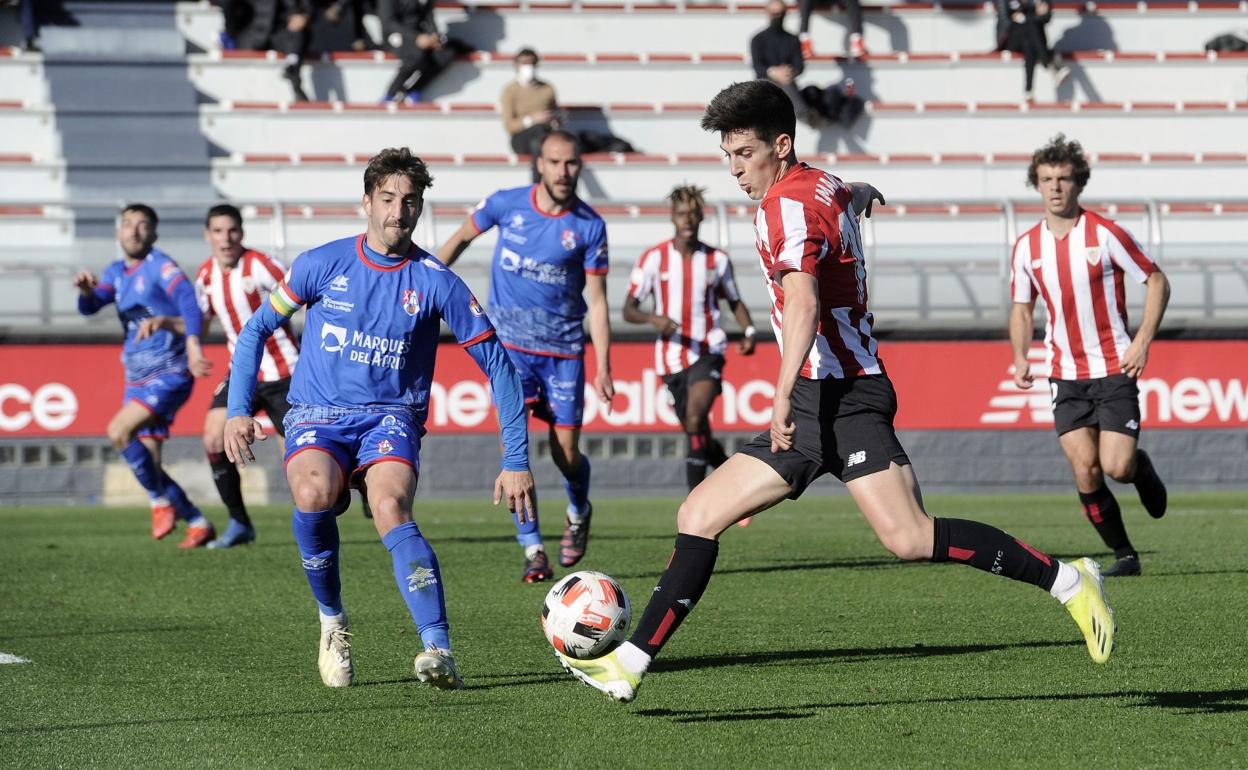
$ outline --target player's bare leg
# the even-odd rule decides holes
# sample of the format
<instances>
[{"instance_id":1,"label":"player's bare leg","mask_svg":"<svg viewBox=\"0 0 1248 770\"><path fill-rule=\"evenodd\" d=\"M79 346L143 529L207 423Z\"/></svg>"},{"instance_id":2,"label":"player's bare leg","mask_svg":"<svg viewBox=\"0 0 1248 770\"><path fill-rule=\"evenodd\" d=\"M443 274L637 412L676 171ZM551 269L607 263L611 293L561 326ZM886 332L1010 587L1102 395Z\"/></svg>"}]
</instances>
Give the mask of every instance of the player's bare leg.
<instances>
[{"instance_id":1,"label":"player's bare leg","mask_svg":"<svg viewBox=\"0 0 1248 770\"><path fill-rule=\"evenodd\" d=\"M423 649L414 659L414 672L419 680L441 689L459 689L463 686L450 650L449 629L439 566L433 550L413 520L412 505L418 477L409 464L391 461L374 463L366 470L367 494L376 530L391 553L396 583L422 639Z\"/></svg>"},{"instance_id":2,"label":"player's bare leg","mask_svg":"<svg viewBox=\"0 0 1248 770\"><path fill-rule=\"evenodd\" d=\"M323 683L330 687L346 687L352 683L354 670L351 657L349 623L342 604L339 565L339 537L334 506L347 481L337 461L327 451L311 450L292 455L286 468L287 478L295 505L292 518L292 530L301 555L303 568L319 610L321 631L318 646L318 667Z\"/></svg>"},{"instance_id":3,"label":"player's bare leg","mask_svg":"<svg viewBox=\"0 0 1248 770\"><path fill-rule=\"evenodd\" d=\"M925 512L920 501L917 479L911 467L890 463L889 468L850 481L845 485L867 521L885 548L902 560L932 559L934 542L934 522Z\"/></svg>"},{"instance_id":4,"label":"player's bare leg","mask_svg":"<svg viewBox=\"0 0 1248 770\"><path fill-rule=\"evenodd\" d=\"M136 438L141 429L157 425L157 417L144 404L129 400L111 419L106 430L110 442L126 461L138 481L148 494L150 503L153 539L162 539L174 530L176 515L180 513L196 525L210 526L186 500L181 491L164 472L161 466L161 442L149 437ZM172 501L170 492L179 499Z\"/></svg>"},{"instance_id":5,"label":"player's bare leg","mask_svg":"<svg viewBox=\"0 0 1248 770\"><path fill-rule=\"evenodd\" d=\"M562 566L569 567L580 561L587 549L592 513L592 505L588 499L590 472L590 461L580 452L579 445L580 428L551 425L549 433L551 457L564 478L569 501L566 514L565 529L561 540L559 560Z\"/></svg>"},{"instance_id":6,"label":"player's bare leg","mask_svg":"<svg viewBox=\"0 0 1248 770\"><path fill-rule=\"evenodd\" d=\"M1111 449L1110 457L1115 472L1121 472L1121 464L1133 457L1135 440L1131 437L1102 431L1092 427L1080 427L1062 434L1058 440L1072 468L1082 510L1105 544L1114 554L1115 562L1101 574L1109 577L1137 575L1141 573L1138 555L1128 537L1117 500L1105 483L1102 461L1107 444ZM1119 439L1128 439L1131 445L1130 452L1123 457L1123 447L1119 447Z\"/></svg>"},{"instance_id":7,"label":"player's bare leg","mask_svg":"<svg viewBox=\"0 0 1248 770\"><path fill-rule=\"evenodd\" d=\"M219 549L250 543L255 540L255 532L244 505L241 487L241 477L238 467L229 461L225 453L223 437L227 413L225 408L208 409L205 417L202 440L214 483L229 514L230 522L225 532L218 538L208 544L208 548Z\"/></svg>"}]
</instances>

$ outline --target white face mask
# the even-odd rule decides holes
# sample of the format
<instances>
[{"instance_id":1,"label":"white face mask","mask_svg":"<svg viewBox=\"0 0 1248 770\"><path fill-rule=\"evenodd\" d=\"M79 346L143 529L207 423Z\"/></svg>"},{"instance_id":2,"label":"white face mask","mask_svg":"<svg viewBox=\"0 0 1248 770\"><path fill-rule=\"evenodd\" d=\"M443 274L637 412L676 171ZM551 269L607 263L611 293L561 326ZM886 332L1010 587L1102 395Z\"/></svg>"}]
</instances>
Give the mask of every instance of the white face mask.
<instances>
[{"instance_id":1,"label":"white face mask","mask_svg":"<svg viewBox=\"0 0 1248 770\"><path fill-rule=\"evenodd\" d=\"M528 85L532 83L536 80L536 65L530 64L521 64L516 68L518 82L523 85Z\"/></svg>"}]
</instances>

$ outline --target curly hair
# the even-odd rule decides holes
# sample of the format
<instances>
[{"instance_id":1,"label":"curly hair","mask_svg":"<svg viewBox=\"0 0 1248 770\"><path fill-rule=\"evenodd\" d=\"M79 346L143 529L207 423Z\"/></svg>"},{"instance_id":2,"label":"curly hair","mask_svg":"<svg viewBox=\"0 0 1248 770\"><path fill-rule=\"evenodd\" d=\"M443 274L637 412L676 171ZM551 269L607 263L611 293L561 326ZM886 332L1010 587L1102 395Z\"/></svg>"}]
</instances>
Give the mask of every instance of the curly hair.
<instances>
[{"instance_id":1,"label":"curly hair","mask_svg":"<svg viewBox=\"0 0 1248 770\"><path fill-rule=\"evenodd\" d=\"M370 159L364 173L364 193L370 196L377 185L392 176L398 175L406 177L411 182L415 192L422 197L425 190L432 186L433 180L424 161L414 154L407 148L384 148Z\"/></svg>"},{"instance_id":2,"label":"curly hair","mask_svg":"<svg viewBox=\"0 0 1248 770\"><path fill-rule=\"evenodd\" d=\"M1080 188L1085 188L1090 178L1091 170L1081 146L1076 140L1067 140L1064 134L1059 133L1046 144L1034 152L1028 170L1028 184L1032 187L1038 189L1038 166L1043 165L1057 166L1067 164L1071 165L1074 182Z\"/></svg>"},{"instance_id":3,"label":"curly hair","mask_svg":"<svg viewBox=\"0 0 1248 770\"><path fill-rule=\"evenodd\" d=\"M674 188L667 197L672 205L673 209L678 205L683 204L687 204L700 211L705 207L705 202L704 197L705 189L694 185L681 185Z\"/></svg>"}]
</instances>

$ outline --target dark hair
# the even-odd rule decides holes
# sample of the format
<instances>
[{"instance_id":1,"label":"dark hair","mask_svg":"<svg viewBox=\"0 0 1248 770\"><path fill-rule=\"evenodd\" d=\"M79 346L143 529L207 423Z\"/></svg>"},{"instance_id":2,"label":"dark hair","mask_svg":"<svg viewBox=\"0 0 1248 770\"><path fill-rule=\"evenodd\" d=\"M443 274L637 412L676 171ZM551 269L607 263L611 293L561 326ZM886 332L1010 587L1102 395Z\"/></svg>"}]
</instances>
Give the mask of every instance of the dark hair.
<instances>
[{"instance_id":1,"label":"dark hair","mask_svg":"<svg viewBox=\"0 0 1248 770\"><path fill-rule=\"evenodd\" d=\"M223 203L215 205L209 209L205 218L205 229L209 226L212 219L219 216L227 216L231 217L237 227L242 228L243 224L242 214L238 208L230 204Z\"/></svg>"},{"instance_id":2,"label":"dark hair","mask_svg":"<svg viewBox=\"0 0 1248 770\"><path fill-rule=\"evenodd\" d=\"M541 156L545 146L552 138L557 138L572 144L574 151L574 156L579 159L582 153L581 143L577 136L565 130L559 129L551 131L544 136L541 141L538 148L538 155Z\"/></svg>"},{"instance_id":3,"label":"dark hair","mask_svg":"<svg viewBox=\"0 0 1248 770\"><path fill-rule=\"evenodd\" d=\"M146 204L138 203L129 203L122 209L121 214L136 212L145 216L152 228L156 228L158 224L158 217L154 209Z\"/></svg>"},{"instance_id":4,"label":"dark hair","mask_svg":"<svg viewBox=\"0 0 1248 770\"><path fill-rule=\"evenodd\" d=\"M682 185L674 188L667 197L671 204L673 209L678 205L683 204L687 204L699 211L703 211L705 204L704 197L705 189L694 185Z\"/></svg>"},{"instance_id":5,"label":"dark hair","mask_svg":"<svg viewBox=\"0 0 1248 770\"><path fill-rule=\"evenodd\" d=\"M708 131L717 132L722 136L739 131L751 130L763 142L770 143L783 134L795 138L796 120L793 103L780 87L768 80L760 79L735 83L723 89L713 98L701 120L701 129Z\"/></svg>"},{"instance_id":6,"label":"dark hair","mask_svg":"<svg viewBox=\"0 0 1248 770\"><path fill-rule=\"evenodd\" d=\"M422 197L425 190L432 186L433 180L424 161L414 154L407 148L384 148L370 159L364 173L364 191L366 195L371 195L377 184L392 176L398 175L406 177L411 182L415 192Z\"/></svg>"},{"instance_id":7,"label":"dark hair","mask_svg":"<svg viewBox=\"0 0 1248 770\"><path fill-rule=\"evenodd\" d=\"M536 61L534 62L540 61L540 57L534 49L526 46L518 51L513 58L513 60L517 60L523 57L531 57Z\"/></svg>"},{"instance_id":8,"label":"dark hair","mask_svg":"<svg viewBox=\"0 0 1248 770\"><path fill-rule=\"evenodd\" d=\"M1064 134L1059 133L1046 144L1034 152L1028 170L1028 182L1031 187L1038 189L1038 165L1058 165L1071 164L1074 184L1080 188L1085 187L1090 178L1091 170L1079 141L1067 140Z\"/></svg>"}]
</instances>

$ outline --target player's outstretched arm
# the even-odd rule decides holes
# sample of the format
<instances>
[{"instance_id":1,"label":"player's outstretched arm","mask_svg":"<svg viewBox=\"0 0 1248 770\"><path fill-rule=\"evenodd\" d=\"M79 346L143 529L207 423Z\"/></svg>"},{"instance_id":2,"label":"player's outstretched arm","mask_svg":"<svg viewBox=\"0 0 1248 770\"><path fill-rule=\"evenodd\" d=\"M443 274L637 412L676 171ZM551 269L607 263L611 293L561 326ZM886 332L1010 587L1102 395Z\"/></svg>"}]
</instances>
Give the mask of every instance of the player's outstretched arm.
<instances>
[{"instance_id":1,"label":"player's outstretched arm","mask_svg":"<svg viewBox=\"0 0 1248 770\"><path fill-rule=\"evenodd\" d=\"M528 452L527 415L520 378L498 338L491 336L468 346L466 350L490 381L497 410L503 447L502 471L496 480L494 490L494 504L507 500L509 510L516 513L522 522L527 522L532 514L533 479L529 469Z\"/></svg>"},{"instance_id":2,"label":"player's outstretched arm","mask_svg":"<svg viewBox=\"0 0 1248 770\"><path fill-rule=\"evenodd\" d=\"M281 323L285 322L297 310L298 305L291 303L286 295L278 296L282 290L280 286L272 295L269 302L261 306L243 327L237 338L230 368L227 421L225 436L227 455L235 463L254 460L249 447L256 430L251 421L251 406L266 341ZM280 313L274 306L280 303L284 310ZM247 418L248 423L235 418Z\"/></svg>"},{"instance_id":3,"label":"player's outstretched arm","mask_svg":"<svg viewBox=\"0 0 1248 770\"><path fill-rule=\"evenodd\" d=\"M472 215L468 218L437 251L437 258L448 267L454 264L471 243L480 233L473 221Z\"/></svg>"},{"instance_id":4,"label":"player's outstretched arm","mask_svg":"<svg viewBox=\"0 0 1248 770\"><path fill-rule=\"evenodd\" d=\"M204 355L200 344L203 322L203 317L193 285L188 280L179 280L173 288L172 296L179 310L182 331L186 338L187 362L189 371L196 377L207 377L211 372L212 364Z\"/></svg>"},{"instance_id":5,"label":"player's outstretched arm","mask_svg":"<svg viewBox=\"0 0 1248 770\"><path fill-rule=\"evenodd\" d=\"M609 405L615 394L610 363L610 354L611 334L605 274L587 274L586 279L586 286L590 325L590 336L594 349L597 365L594 383L595 390L602 403Z\"/></svg>"},{"instance_id":6,"label":"player's outstretched arm","mask_svg":"<svg viewBox=\"0 0 1248 770\"><path fill-rule=\"evenodd\" d=\"M1012 305L1009 321L1009 335L1014 359L1014 384L1021 389L1028 389L1032 387L1034 380L1027 355L1033 336L1034 298L1031 303L1016 302Z\"/></svg>"},{"instance_id":7,"label":"player's outstretched arm","mask_svg":"<svg viewBox=\"0 0 1248 770\"><path fill-rule=\"evenodd\" d=\"M78 303L78 311L85 316L92 315L113 301L114 293L111 287L105 285L101 285L94 274L86 270L81 270L75 274L73 282L75 287L79 290Z\"/></svg>"},{"instance_id":8,"label":"player's outstretched arm","mask_svg":"<svg viewBox=\"0 0 1248 770\"><path fill-rule=\"evenodd\" d=\"M853 212L859 216L871 217L873 203L878 201L880 205L887 205L881 192L868 183L862 182L852 182L847 184L851 192Z\"/></svg>"},{"instance_id":9,"label":"player's outstretched arm","mask_svg":"<svg viewBox=\"0 0 1248 770\"><path fill-rule=\"evenodd\" d=\"M651 325L661 334L665 336L672 334L679 328L679 324L671 318L645 312L640 306L640 302L636 297L626 296L622 312L622 318L629 323Z\"/></svg>"}]
</instances>

